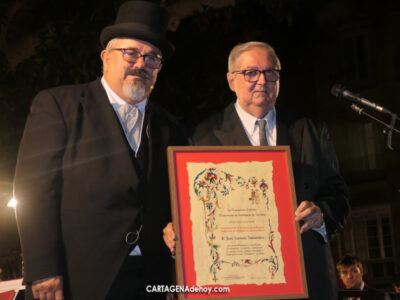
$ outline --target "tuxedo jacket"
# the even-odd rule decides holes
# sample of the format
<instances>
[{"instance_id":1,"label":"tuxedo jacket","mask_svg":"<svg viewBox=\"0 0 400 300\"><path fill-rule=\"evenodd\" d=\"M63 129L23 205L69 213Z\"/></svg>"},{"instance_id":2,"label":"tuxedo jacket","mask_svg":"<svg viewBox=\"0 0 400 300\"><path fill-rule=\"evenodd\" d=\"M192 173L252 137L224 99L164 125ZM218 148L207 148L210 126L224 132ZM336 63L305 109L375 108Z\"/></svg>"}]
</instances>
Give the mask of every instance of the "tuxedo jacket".
<instances>
[{"instance_id":1,"label":"tuxedo jacket","mask_svg":"<svg viewBox=\"0 0 400 300\"><path fill-rule=\"evenodd\" d=\"M364 282L364 286L363 290L357 289L344 289L340 290L339 297L340 300L347 300L355 298L355 299L368 300L385 300L390 299L394 300L398 298L392 297L391 296L372 287L368 285Z\"/></svg>"},{"instance_id":2,"label":"tuxedo jacket","mask_svg":"<svg viewBox=\"0 0 400 300\"><path fill-rule=\"evenodd\" d=\"M328 236L330 238L343 227L349 210L347 189L343 179L339 174L337 158L326 127L323 123L315 122L311 119L277 108L277 145L290 145L296 193L298 203L304 200L312 201L322 209ZM320 300L337 299L336 279L334 267L329 247L320 234L312 230L302 234L303 251L310 299ZM198 125L191 138L191 143L195 145L251 145L236 111L233 102L226 109L215 114Z\"/></svg>"},{"instance_id":3,"label":"tuxedo jacket","mask_svg":"<svg viewBox=\"0 0 400 300\"><path fill-rule=\"evenodd\" d=\"M122 128L99 79L87 84L54 88L40 92L33 101L20 146L15 178L15 195L18 201L17 219L22 247L25 283L57 275L64 277L66 299L103 299L111 286L124 260L135 245L128 245L125 238L129 232L134 232L142 226L139 242L146 265L148 283L166 284L170 282L170 271L173 264L168 248L163 243L162 230L170 220L170 209L166 149L167 145L181 145L185 143L179 126L167 112L149 101L147 105L140 148L145 147L147 152L139 151L136 158L127 141ZM138 168L137 160L143 159L146 155L146 166Z\"/></svg>"},{"instance_id":4,"label":"tuxedo jacket","mask_svg":"<svg viewBox=\"0 0 400 300\"><path fill-rule=\"evenodd\" d=\"M364 286L364 291L366 291L366 295L361 298L364 300L384 300L388 299L385 294L385 293L378 290L366 284ZM389 295L388 296L389 298Z\"/></svg>"}]
</instances>

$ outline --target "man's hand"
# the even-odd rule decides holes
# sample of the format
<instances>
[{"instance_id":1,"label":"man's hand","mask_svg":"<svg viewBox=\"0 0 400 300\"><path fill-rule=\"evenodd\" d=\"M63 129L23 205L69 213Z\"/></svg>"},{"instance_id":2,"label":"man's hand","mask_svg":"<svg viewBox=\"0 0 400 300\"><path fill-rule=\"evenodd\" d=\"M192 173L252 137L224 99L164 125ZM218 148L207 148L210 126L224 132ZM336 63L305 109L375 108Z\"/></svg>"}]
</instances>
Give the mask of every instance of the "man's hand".
<instances>
[{"instance_id":1,"label":"man's hand","mask_svg":"<svg viewBox=\"0 0 400 300\"><path fill-rule=\"evenodd\" d=\"M163 230L163 238L165 243L170 250L172 255L175 255L176 241L176 236L174 231L173 228L172 222L171 222L167 224L167 225Z\"/></svg>"},{"instance_id":2,"label":"man's hand","mask_svg":"<svg viewBox=\"0 0 400 300\"><path fill-rule=\"evenodd\" d=\"M300 229L301 234L309 230L309 229L321 227L323 223L323 214L319 206L315 205L313 202L309 201L302 201L298 207L295 212L295 221L300 222L298 221L302 221L304 222Z\"/></svg>"},{"instance_id":3,"label":"man's hand","mask_svg":"<svg viewBox=\"0 0 400 300\"><path fill-rule=\"evenodd\" d=\"M35 281L33 282L32 287L33 296L35 299L46 300L62 300L64 299L63 294L63 281L62 276L55 276L57 277L52 277L41 280Z\"/></svg>"}]
</instances>

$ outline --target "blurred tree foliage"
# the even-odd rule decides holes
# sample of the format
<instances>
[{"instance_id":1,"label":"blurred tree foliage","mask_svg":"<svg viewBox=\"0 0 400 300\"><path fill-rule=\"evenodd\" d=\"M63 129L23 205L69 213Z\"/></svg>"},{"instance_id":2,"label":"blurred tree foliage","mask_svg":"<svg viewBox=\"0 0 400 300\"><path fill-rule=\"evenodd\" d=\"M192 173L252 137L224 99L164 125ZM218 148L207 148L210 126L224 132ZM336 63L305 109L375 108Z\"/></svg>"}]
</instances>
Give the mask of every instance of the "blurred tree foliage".
<instances>
[{"instance_id":1,"label":"blurred tree foliage","mask_svg":"<svg viewBox=\"0 0 400 300\"><path fill-rule=\"evenodd\" d=\"M102 28L114 21L117 10L123 0L102 1L96 0L77 1L45 0L2 0L0 9L0 173L12 174L18 145L32 98L41 89L58 85L88 82L101 75L100 47L99 36ZM222 107L234 99L228 88L226 82L227 59L230 49L238 43L253 40L269 41L277 50L278 54L297 61L307 49L299 46L294 56L292 47L312 36L312 14L323 1L279 0L236 0L235 5L216 9L204 4L202 12L196 12L181 21L179 26L175 32L168 32L168 38L176 45L176 53L164 66L152 96L154 100L165 107L180 119L192 121L211 110ZM155 1L167 6L186 1L183 0L168 0L166 1Z\"/></svg>"}]
</instances>

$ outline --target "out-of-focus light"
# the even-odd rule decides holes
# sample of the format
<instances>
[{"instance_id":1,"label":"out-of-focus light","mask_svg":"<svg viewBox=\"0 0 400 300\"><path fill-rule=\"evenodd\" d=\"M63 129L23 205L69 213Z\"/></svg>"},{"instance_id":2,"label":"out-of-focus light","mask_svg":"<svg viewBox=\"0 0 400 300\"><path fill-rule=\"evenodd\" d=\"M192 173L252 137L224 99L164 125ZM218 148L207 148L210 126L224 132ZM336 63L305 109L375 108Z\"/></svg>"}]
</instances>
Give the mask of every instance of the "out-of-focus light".
<instances>
[{"instance_id":1,"label":"out-of-focus light","mask_svg":"<svg viewBox=\"0 0 400 300\"><path fill-rule=\"evenodd\" d=\"M15 208L17 204L17 202L15 198L14 197L8 202L7 206L10 207Z\"/></svg>"}]
</instances>

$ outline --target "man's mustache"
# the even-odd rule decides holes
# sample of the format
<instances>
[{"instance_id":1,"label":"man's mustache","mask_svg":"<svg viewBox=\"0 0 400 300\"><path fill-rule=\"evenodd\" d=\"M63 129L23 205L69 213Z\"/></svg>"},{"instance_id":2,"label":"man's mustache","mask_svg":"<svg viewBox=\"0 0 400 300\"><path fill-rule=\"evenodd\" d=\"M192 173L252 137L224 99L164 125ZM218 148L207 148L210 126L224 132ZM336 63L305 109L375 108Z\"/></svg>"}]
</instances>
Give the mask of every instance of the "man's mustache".
<instances>
[{"instance_id":1,"label":"man's mustache","mask_svg":"<svg viewBox=\"0 0 400 300\"><path fill-rule=\"evenodd\" d=\"M146 80L150 80L151 79L151 75L147 70L143 69L131 69L126 71L125 76L132 75L140 76L141 77Z\"/></svg>"}]
</instances>

